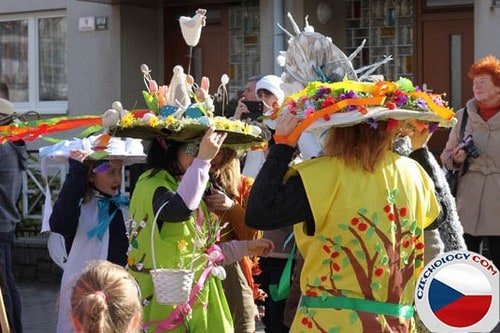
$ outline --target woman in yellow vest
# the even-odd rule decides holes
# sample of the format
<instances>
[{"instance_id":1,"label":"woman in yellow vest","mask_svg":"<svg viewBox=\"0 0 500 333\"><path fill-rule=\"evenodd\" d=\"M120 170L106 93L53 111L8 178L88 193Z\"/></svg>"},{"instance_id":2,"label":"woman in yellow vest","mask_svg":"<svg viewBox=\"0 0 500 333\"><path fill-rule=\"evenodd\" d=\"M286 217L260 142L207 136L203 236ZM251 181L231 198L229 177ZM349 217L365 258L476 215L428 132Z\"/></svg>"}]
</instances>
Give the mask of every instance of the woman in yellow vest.
<instances>
[{"instance_id":1,"label":"woman in yellow vest","mask_svg":"<svg viewBox=\"0 0 500 333\"><path fill-rule=\"evenodd\" d=\"M264 230L294 225L296 243L305 262L300 276L301 298L290 332L414 332L414 294L416 278L423 265L423 229L439 215L439 207L434 192L433 183L418 163L391 151L392 140L409 118L414 126L425 126L431 130L453 124L452 113L437 96L427 100L426 93L416 91L409 80L373 84L348 81L329 84L314 82L298 93L286 100L277 119L275 138L276 142L254 183L246 211L246 222L249 227ZM323 156L289 167L299 135L304 129L317 133L324 139Z\"/></svg>"}]
</instances>

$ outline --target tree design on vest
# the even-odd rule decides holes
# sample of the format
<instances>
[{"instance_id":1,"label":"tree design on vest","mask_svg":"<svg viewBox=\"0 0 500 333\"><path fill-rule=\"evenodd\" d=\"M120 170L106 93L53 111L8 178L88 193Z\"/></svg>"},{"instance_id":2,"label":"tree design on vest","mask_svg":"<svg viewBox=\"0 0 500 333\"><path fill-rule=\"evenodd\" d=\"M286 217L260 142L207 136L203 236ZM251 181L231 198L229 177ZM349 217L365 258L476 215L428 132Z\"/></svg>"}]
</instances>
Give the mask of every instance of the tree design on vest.
<instances>
[{"instance_id":1,"label":"tree design on vest","mask_svg":"<svg viewBox=\"0 0 500 333\"><path fill-rule=\"evenodd\" d=\"M404 290L408 283L413 283L415 270L423 265L423 247L422 231L416 220L412 220L407 216L408 210L406 206L398 207L396 203L397 189L389 193L386 204L380 212L376 211L369 216L369 211L362 207L349 222L338 224L338 228L348 232L351 237L338 235L333 237L320 235L315 238L324 244L322 255L327 257L320 262L323 267L328 265L328 274L316 277L314 281L308 281L305 292L306 296L325 298L330 296L343 297L350 297L345 290L339 290L335 282L344 279L356 279L363 299L372 300L377 300L388 303L399 304ZM315 310L301 306L301 322L304 327L327 333L340 331L335 327L324 328L319 321L315 319ZM350 316L351 324L360 319L363 332L374 332L373 321L373 314L356 310L357 315ZM385 325L393 327L400 325L409 330L410 320L401 320L397 317L379 315L380 331L385 332ZM380 282L384 275L387 279L387 297L376 299L374 293L384 287ZM343 269L349 266L353 268L354 276L344 274Z\"/></svg>"}]
</instances>

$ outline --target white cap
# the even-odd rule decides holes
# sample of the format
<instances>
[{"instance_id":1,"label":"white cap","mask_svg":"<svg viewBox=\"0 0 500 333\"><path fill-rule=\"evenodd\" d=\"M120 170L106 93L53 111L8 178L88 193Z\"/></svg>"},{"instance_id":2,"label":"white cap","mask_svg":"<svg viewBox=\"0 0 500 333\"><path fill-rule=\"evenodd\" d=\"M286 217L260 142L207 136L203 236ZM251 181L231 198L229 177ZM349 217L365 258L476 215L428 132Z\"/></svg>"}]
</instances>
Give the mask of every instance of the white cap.
<instances>
[{"instance_id":1,"label":"white cap","mask_svg":"<svg viewBox=\"0 0 500 333\"><path fill-rule=\"evenodd\" d=\"M271 92L278 100L279 105L283 102L284 98L284 93L281 87L282 82L280 77L275 75L266 75L256 82L255 92L256 96L258 91L260 89L265 89Z\"/></svg>"}]
</instances>

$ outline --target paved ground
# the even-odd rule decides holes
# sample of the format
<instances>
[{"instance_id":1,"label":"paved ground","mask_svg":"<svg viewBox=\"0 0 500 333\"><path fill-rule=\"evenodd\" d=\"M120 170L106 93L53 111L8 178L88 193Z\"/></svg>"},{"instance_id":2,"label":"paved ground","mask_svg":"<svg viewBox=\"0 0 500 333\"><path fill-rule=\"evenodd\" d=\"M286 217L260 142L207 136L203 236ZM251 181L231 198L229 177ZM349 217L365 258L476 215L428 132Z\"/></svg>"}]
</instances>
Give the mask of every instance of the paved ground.
<instances>
[{"instance_id":1,"label":"paved ground","mask_svg":"<svg viewBox=\"0 0 500 333\"><path fill-rule=\"evenodd\" d=\"M23 307L23 311L22 315L23 319L24 333L53 333L56 331L57 313L57 300L59 289L59 285L51 284L18 283L20 293ZM263 333L264 331L261 324L258 323L257 333Z\"/></svg>"}]
</instances>

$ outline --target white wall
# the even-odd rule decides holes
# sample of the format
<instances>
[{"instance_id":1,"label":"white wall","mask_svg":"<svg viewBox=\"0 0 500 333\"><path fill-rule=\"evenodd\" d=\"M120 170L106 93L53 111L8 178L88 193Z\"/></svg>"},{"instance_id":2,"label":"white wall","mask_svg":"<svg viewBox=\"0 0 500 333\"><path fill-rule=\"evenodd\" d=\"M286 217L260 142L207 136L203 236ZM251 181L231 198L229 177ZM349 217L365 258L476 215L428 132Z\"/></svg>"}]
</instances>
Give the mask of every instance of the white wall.
<instances>
[{"instance_id":1,"label":"white wall","mask_svg":"<svg viewBox=\"0 0 500 333\"><path fill-rule=\"evenodd\" d=\"M68 39L67 43L68 53L67 65L68 69L68 115L101 114L110 107L112 102L120 99L121 66L120 45L120 16L119 7L115 6L75 0L69 0L67 10L67 33ZM108 30L83 32L78 29L79 18L89 16L108 16Z\"/></svg>"},{"instance_id":2,"label":"white wall","mask_svg":"<svg viewBox=\"0 0 500 333\"><path fill-rule=\"evenodd\" d=\"M491 0L475 0L474 5L474 41L475 45L474 56L476 60L477 60L490 54L500 58L500 7L496 8L491 8Z\"/></svg>"}]
</instances>

